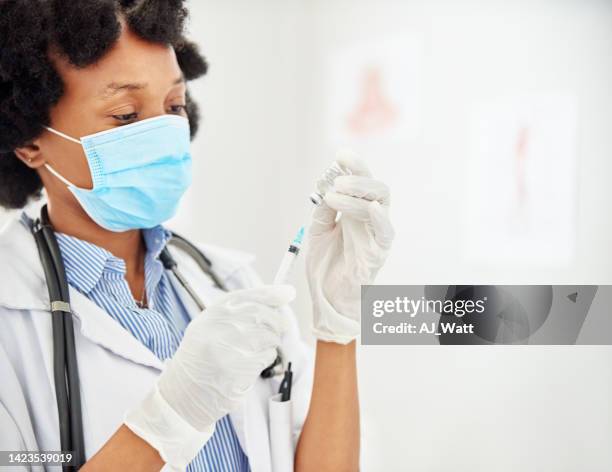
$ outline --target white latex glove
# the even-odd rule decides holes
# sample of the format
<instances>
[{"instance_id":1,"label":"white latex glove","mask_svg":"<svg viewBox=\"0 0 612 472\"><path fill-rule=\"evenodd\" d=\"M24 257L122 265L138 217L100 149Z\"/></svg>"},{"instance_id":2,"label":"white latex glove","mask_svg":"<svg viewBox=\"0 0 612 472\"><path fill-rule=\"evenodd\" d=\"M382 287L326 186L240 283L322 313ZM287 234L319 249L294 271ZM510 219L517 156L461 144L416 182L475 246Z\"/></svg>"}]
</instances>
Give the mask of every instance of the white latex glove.
<instances>
[{"instance_id":1,"label":"white latex glove","mask_svg":"<svg viewBox=\"0 0 612 472\"><path fill-rule=\"evenodd\" d=\"M335 158L338 163L351 170L352 175L335 177L334 185L326 194L322 203L314 209L308 236L306 263L307 274L313 305L313 331L316 338L325 341L347 344L360 334L360 308L361 284L372 284L385 260L394 236L394 231L388 216L389 190L385 184L372 178L365 164L354 157L351 152L343 151Z\"/></svg>"},{"instance_id":2,"label":"white latex glove","mask_svg":"<svg viewBox=\"0 0 612 472\"><path fill-rule=\"evenodd\" d=\"M184 470L197 454L214 432L216 421L237 408L262 371L275 360L287 322L277 308L288 304L295 296L294 288L285 284L230 292L222 297L191 321L177 350L172 358L167 361L154 389L142 403L125 415L124 422L134 432L158 450L163 460L174 470Z\"/></svg>"}]
</instances>

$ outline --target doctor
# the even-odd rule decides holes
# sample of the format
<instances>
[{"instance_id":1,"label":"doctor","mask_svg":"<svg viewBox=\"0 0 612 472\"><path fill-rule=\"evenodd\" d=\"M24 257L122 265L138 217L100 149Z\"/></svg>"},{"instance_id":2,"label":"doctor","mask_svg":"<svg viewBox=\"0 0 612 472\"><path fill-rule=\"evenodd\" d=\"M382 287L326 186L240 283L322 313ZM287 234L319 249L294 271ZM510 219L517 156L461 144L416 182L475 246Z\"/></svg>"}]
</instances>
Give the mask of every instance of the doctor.
<instances>
[{"instance_id":1,"label":"doctor","mask_svg":"<svg viewBox=\"0 0 612 472\"><path fill-rule=\"evenodd\" d=\"M300 339L293 314L287 307L295 295L291 286L263 286L249 265L251 258L239 252L202 245L218 278L229 291L220 290L190 257L175 249L173 254L184 275L208 308L202 313L158 258L171 235L161 224L173 215L192 177L188 138L197 131L197 109L187 93L186 82L204 74L207 66L194 45L182 37L186 12L181 1L64 1L0 0L0 204L7 208L23 208L45 188L50 222L53 226L67 273L75 331L87 462L82 471L111 470L270 471L272 467L268 401L277 393L280 378L264 379L258 374L275 359L279 346L294 368L291 433L297 471L357 471L359 460L359 415L355 360L355 339L359 333L359 285L371 283L384 261L394 235L387 216L388 189L372 178L363 164L347 157L341 159L354 175L337 179L334 188L313 214L308 239L307 270L313 305L313 330L317 341L315 358ZM0 242L0 450L41 451L60 450L58 414L54 387L51 315L44 274L28 223L39 215L27 210L2 230Z\"/></svg>"}]
</instances>

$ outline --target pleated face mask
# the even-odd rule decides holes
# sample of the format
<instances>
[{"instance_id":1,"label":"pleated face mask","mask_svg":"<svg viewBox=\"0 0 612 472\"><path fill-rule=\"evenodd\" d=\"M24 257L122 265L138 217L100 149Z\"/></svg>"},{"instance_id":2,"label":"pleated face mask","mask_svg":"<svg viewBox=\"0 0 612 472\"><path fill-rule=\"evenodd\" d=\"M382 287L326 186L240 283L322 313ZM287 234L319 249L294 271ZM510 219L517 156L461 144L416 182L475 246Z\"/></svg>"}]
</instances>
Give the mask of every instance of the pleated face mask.
<instances>
[{"instance_id":1,"label":"pleated face mask","mask_svg":"<svg viewBox=\"0 0 612 472\"><path fill-rule=\"evenodd\" d=\"M92 190L79 188L63 177L49 165L45 164L48 170L67 185L87 214L100 226L108 230L117 232L154 227L175 215L181 198L191 183L190 127L186 118L175 115L162 115L75 139L51 128L46 127L50 132L81 145L87 159L93 183Z\"/></svg>"}]
</instances>

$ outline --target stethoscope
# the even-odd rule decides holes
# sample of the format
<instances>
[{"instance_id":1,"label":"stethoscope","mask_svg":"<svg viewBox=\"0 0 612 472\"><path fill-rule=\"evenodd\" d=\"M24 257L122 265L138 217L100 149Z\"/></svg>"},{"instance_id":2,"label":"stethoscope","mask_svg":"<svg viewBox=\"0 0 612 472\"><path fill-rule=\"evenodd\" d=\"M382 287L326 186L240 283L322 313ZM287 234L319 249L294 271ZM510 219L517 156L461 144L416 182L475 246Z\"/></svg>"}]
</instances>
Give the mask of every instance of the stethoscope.
<instances>
[{"instance_id":1,"label":"stethoscope","mask_svg":"<svg viewBox=\"0 0 612 472\"><path fill-rule=\"evenodd\" d=\"M85 462L85 453L80 392L74 330L70 305L69 289L61 254L53 228L49 220L47 206L43 205L39 219L33 221L29 220L30 228L36 242L48 289L52 319L54 380L59 418L61 451L73 453L72 465L63 465L63 471L78 470ZM169 243L188 254L211 279L219 290L228 291L212 269L212 263L201 250L184 238L173 232ZM188 293L200 310L205 310L205 305L178 269L176 262L166 246L159 257L166 270L170 270ZM280 354L273 363L261 373L261 377L270 378L276 374L275 367L283 363Z\"/></svg>"}]
</instances>

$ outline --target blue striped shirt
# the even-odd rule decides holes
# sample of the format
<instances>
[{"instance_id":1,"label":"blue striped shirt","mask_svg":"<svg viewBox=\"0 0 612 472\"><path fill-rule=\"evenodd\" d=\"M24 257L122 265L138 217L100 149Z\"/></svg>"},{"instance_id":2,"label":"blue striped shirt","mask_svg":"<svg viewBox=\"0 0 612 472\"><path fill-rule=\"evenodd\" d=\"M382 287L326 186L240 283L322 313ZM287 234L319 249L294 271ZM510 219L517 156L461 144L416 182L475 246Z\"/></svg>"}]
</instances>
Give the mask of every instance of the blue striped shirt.
<instances>
[{"instance_id":1,"label":"blue striped shirt","mask_svg":"<svg viewBox=\"0 0 612 472\"><path fill-rule=\"evenodd\" d=\"M170 237L170 232L161 226L141 231L147 249L145 259L145 286L148 308L139 308L134 299L125 278L126 262L108 251L93 244L62 233L56 233L59 247L64 261L68 283L95 303L162 360L171 357L178 347L186 327L190 319L186 309L172 287L168 275L158 257ZM214 434L188 467L188 471L246 472L250 470L247 457L242 450L228 415L217 422Z\"/></svg>"}]
</instances>

